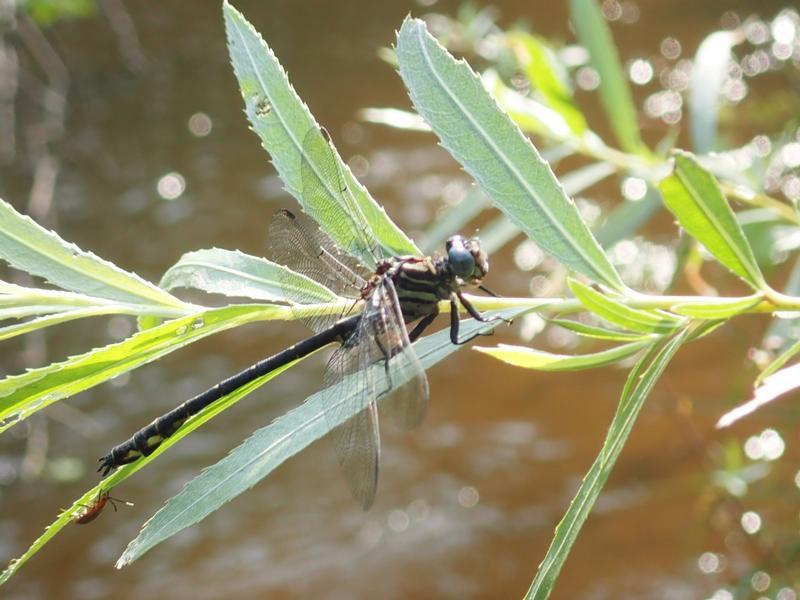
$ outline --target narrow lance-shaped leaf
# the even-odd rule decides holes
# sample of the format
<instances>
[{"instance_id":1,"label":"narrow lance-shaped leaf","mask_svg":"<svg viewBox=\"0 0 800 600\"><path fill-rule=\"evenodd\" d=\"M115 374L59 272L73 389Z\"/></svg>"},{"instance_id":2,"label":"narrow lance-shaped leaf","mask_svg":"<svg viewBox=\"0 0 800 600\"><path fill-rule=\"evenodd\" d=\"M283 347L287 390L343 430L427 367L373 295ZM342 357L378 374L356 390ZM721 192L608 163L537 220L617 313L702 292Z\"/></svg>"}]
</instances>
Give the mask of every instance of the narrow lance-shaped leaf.
<instances>
[{"instance_id":1,"label":"narrow lance-shaped leaf","mask_svg":"<svg viewBox=\"0 0 800 600\"><path fill-rule=\"evenodd\" d=\"M89 505L97 498L99 493L108 490L100 484L85 493L73 503L71 507L61 511L55 521L45 528L42 534L20 557L9 562L8 566L0 575L0 585L4 584L11 577L31 558L41 550L44 546L67 526L72 524L74 518L85 506Z\"/></svg>"},{"instance_id":2,"label":"narrow lance-shaped leaf","mask_svg":"<svg viewBox=\"0 0 800 600\"><path fill-rule=\"evenodd\" d=\"M771 347L777 352L782 352L788 349L792 345L795 340L800 340L800 315L793 318L774 318L764 333L761 341L762 347ZM792 267L787 280L783 287L783 293L792 296L800 296L800 257L798 257ZM775 349L775 343L779 345Z\"/></svg>"},{"instance_id":3,"label":"narrow lance-shaped leaf","mask_svg":"<svg viewBox=\"0 0 800 600\"><path fill-rule=\"evenodd\" d=\"M0 258L13 267L42 278L66 290L125 303L153 304L175 309L186 309L187 305L167 292L134 274L126 271L60 238L57 234L42 227L30 218L17 212L7 203L0 199Z\"/></svg>"},{"instance_id":4,"label":"narrow lance-shaped leaf","mask_svg":"<svg viewBox=\"0 0 800 600\"><path fill-rule=\"evenodd\" d=\"M198 522L260 481L281 464L327 433L335 424L322 401L332 398L328 390L314 394L299 406L258 431L221 461L207 469L167 503L145 526L138 536L130 543L116 565L121 567L131 563L157 544L185 528ZM461 347L450 343L448 329L419 340L414 346L424 368L429 368ZM460 325L465 336L480 331L490 331L498 322L487 324L465 319ZM341 402L357 411L359 407L354 403L347 404L346 390L353 392L344 384L338 384L342 390ZM518 309L498 313L509 319L523 311ZM343 420L353 415L342 409L332 412ZM402 379L392 381L392 385L402 385Z\"/></svg>"},{"instance_id":5,"label":"narrow lance-shaped leaf","mask_svg":"<svg viewBox=\"0 0 800 600\"><path fill-rule=\"evenodd\" d=\"M683 330L665 344L655 344L638 362L629 375L605 441L597 457L582 482L566 513L556 528L554 537L525 598L538 600L547 598L554 587L557 578L582 527L604 486L621 452L645 401L669 362L685 341L689 330Z\"/></svg>"},{"instance_id":6,"label":"narrow lance-shaped leaf","mask_svg":"<svg viewBox=\"0 0 800 600\"><path fill-rule=\"evenodd\" d=\"M721 299L709 298L703 301L682 303L671 306L670 310L678 314L695 318L708 319L726 319L741 313L760 304L763 300L762 295L757 294L742 298L728 299L730 298Z\"/></svg>"},{"instance_id":7,"label":"narrow lance-shaped leaf","mask_svg":"<svg viewBox=\"0 0 800 600\"><path fill-rule=\"evenodd\" d=\"M291 312L289 308L280 306L239 305L210 310L171 321L135 334L127 339L71 358L65 361L30 370L20 375L10 376L0 381L0 433L6 429L51 404L92 387L214 333L257 320L286 317Z\"/></svg>"},{"instance_id":8,"label":"narrow lance-shaped leaf","mask_svg":"<svg viewBox=\"0 0 800 600\"><path fill-rule=\"evenodd\" d=\"M732 48L739 34L732 31L717 31L705 38L698 48L693 64L689 86L689 128L694 150L699 153L706 154L716 149L717 125L723 85L727 81L732 54Z\"/></svg>"},{"instance_id":9,"label":"narrow lance-shaped leaf","mask_svg":"<svg viewBox=\"0 0 800 600\"><path fill-rule=\"evenodd\" d=\"M577 194L605 178L615 171L615 166L602 162L596 162L578 168L564 175L561 180L565 192L570 195ZM499 216L481 227L481 238L484 250L491 254L519 235L520 231L518 226L503 215Z\"/></svg>"},{"instance_id":10,"label":"narrow lance-shaped leaf","mask_svg":"<svg viewBox=\"0 0 800 600\"><path fill-rule=\"evenodd\" d=\"M148 314L141 310L143 305L131 305L111 303L92 307L80 308L71 308L60 311L42 311L52 313L28 320L0 327L0 341L28 333L40 329L82 318L110 315L139 315ZM51 307L32 307L36 308L53 308ZM7 314L4 310L0 313Z\"/></svg>"},{"instance_id":11,"label":"narrow lance-shaped leaf","mask_svg":"<svg viewBox=\"0 0 800 600\"><path fill-rule=\"evenodd\" d=\"M628 330L641 333L670 333L683 324L684 320L664 312L631 308L571 278L568 283L575 297L590 311L607 321Z\"/></svg>"},{"instance_id":12,"label":"narrow lance-shaped leaf","mask_svg":"<svg viewBox=\"0 0 800 600\"><path fill-rule=\"evenodd\" d=\"M722 264L755 289L768 290L749 244L732 210L713 175L703 168L690 153L677 150L674 154L675 167L672 174L660 182L659 186L666 206L677 218L681 226L696 239Z\"/></svg>"},{"instance_id":13,"label":"narrow lance-shaped leaf","mask_svg":"<svg viewBox=\"0 0 800 600\"><path fill-rule=\"evenodd\" d=\"M644 154L647 150L639 134L639 126L636 111L630 90L610 30L595 0L570 0L570 15L580 42L590 52L591 64L600 76L599 93L603 107L621 147L628 152Z\"/></svg>"},{"instance_id":14,"label":"narrow lance-shaped leaf","mask_svg":"<svg viewBox=\"0 0 800 600\"><path fill-rule=\"evenodd\" d=\"M275 55L253 26L225 0L223 7L230 56L245 104L245 111L254 131L260 138L287 189L343 250L357 249L359 232L352 227L329 222L324 219L319 205L306 202L303 197L302 164L305 159L311 166L310 171L321 176L325 171L320 151L304 152L304 142L309 131L319 131L319 127L307 107L297 95ZM389 255L419 254L418 249L389 218L352 174L337 154L335 158L344 179L344 183L379 244ZM341 183L324 180L315 183L325 187L332 194L340 192L335 188Z\"/></svg>"},{"instance_id":15,"label":"narrow lance-shaped leaf","mask_svg":"<svg viewBox=\"0 0 800 600\"><path fill-rule=\"evenodd\" d=\"M550 323L564 328L584 337L596 339L615 341L639 341L648 338L652 338L652 334L647 333L629 332L608 329L574 320L562 319L550 319Z\"/></svg>"},{"instance_id":16,"label":"narrow lance-shaped leaf","mask_svg":"<svg viewBox=\"0 0 800 600\"><path fill-rule=\"evenodd\" d=\"M514 31L506 34L507 41L511 46L529 81L536 91L540 93L550 107L558 112L569 125L573 132L580 137L588 128L587 124L582 112L578 109L573 100L572 91L565 82L565 75L557 69L558 65L552 51L540 38L523 31Z\"/></svg>"},{"instance_id":17,"label":"narrow lance-shaped leaf","mask_svg":"<svg viewBox=\"0 0 800 600\"><path fill-rule=\"evenodd\" d=\"M570 371L593 368L612 364L633 355L652 343L651 339L617 346L601 351L578 355L571 355L555 354L521 346L501 344L496 347L474 347L478 351L514 366L543 371Z\"/></svg>"},{"instance_id":18,"label":"narrow lance-shaped leaf","mask_svg":"<svg viewBox=\"0 0 800 600\"><path fill-rule=\"evenodd\" d=\"M12 561L9 566L0 576L1 585L17 571L48 542L67 525L71 523L74 514L96 497L98 492L112 489L141 469L147 466L174 445L197 429L228 408L289 368L295 365L299 361L294 361L251 382L222 397L183 424L177 431L162 442L152 453L118 469L93 489L86 493L74 503L71 508L61 513L54 523L49 525L44 532L19 558Z\"/></svg>"},{"instance_id":19,"label":"narrow lance-shaped leaf","mask_svg":"<svg viewBox=\"0 0 800 600\"><path fill-rule=\"evenodd\" d=\"M723 415L716 424L717 428L728 427L740 419L754 412L769 403L788 393L792 392L800 388L800 362L773 373L764 379L754 392L753 398Z\"/></svg>"},{"instance_id":20,"label":"narrow lance-shaped leaf","mask_svg":"<svg viewBox=\"0 0 800 600\"><path fill-rule=\"evenodd\" d=\"M163 275L160 285L168 290L177 287L195 288L210 293L216 293L237 297L245 297L272 302L285 302L295 300L300 297L305 298L307 303L322 303L338 301L339 297L323 285L266 259L248 255L241 252L215 248L196 251L185 254ZM294 293L286 295L287 288L291 289Z\"/></svg>"},{"instance_id":21,"label":"narrow lance-shaped leaf","mask_svg":"<svg viewBox=\"0 0 800 600\"><path fill-rule=\"evenodd\" d=\"M779 370L790 360L795 356L800 353L800 339L799 339L778 356L759 374L754 382L754 386L757 387L761 385L765 379Z\"/></svg>"},{"instance_id":22,"label":"narrow lance-shaped leaf","mask_svg":"<svg viewBox=\"0 0 800 600\"><path fill-rule=\"evenodd\" d=\"M397 50L401 74L416 108L440 138L442 144L479 183L500 209L543 249L570 268L614 289L620 290L625 287L617 273L580 216L574 202L567 197L550 168L531 143L484 89L479 78L464 61L456 61L427 31L423 21L406 18L398 37Z\"/></svg>"}]
</instances>

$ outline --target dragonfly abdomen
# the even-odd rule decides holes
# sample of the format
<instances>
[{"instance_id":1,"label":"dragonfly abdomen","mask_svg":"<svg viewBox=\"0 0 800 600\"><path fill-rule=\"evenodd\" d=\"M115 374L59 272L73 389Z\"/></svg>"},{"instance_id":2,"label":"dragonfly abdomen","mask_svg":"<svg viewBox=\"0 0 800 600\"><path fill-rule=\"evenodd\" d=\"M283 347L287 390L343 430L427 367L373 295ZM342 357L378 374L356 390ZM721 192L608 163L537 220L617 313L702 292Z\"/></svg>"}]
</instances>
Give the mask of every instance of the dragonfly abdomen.
<instances>
[{"instance_id":1,"label":"dragonfly abdomen","mask_svg":"<svg viewBox=\"0 0 800 600\"><path fill-rule=\"evenodd\" d=\"M360 317L357 315L340 321L331 327L255 364L243 371L230 377L165 414L137 432L130 439L115 447L106 455L99 460L100 464L99 471L106 475L116 468L133 462L142 456L148 456L158 448L163 441L175 433L189 417L193 416L207 406L233 391L258 378L297 359L302 358L328 344L335 342L342 342L350 337L357 325Z\"/></svg>"}]
</instances>

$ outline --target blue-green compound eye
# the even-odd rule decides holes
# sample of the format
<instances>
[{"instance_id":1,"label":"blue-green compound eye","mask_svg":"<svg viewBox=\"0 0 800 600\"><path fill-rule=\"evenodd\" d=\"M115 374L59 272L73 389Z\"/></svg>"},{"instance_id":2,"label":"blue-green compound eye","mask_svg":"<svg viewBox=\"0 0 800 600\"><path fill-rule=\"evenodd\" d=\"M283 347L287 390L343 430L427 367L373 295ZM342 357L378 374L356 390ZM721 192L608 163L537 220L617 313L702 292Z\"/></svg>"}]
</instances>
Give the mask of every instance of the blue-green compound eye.
<instances>
[{"instance_id":1,"label":"blue-green compound eye","mask_svg":"<svg viewBox=\"0 0 800 600\"><path fill-rule=\"evenodd\" d=\"M475 259L472 253L466 246L464 238L460 236L453 236L447 242L446 246L448 257L448 261L455 275L464 280L470 279L473 275L475 268Z\"/></svg>"}]
</instances>

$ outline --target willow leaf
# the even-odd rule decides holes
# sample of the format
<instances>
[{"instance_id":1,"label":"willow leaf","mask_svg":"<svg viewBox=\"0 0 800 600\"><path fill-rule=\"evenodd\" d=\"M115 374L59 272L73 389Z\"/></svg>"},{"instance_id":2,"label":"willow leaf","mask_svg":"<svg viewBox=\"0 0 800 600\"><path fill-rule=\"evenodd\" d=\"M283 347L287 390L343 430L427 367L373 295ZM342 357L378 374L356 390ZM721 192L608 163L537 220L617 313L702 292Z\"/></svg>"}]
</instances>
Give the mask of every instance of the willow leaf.
<instances>
[{"instance_id":1,"label":"willow leaf","mask_svg":"<svg viewBox=\"0 0 800 600\"><path fill-rule=\"evenodd\" d=\"M86 506L90 504L97 498L99 493L106 490L102 483L85 493L72 504L70 508L61 511L54 522L47 526L43 534L33 542L29 548L19 557L10 561L8 566L0 575L0 585L4 584L11 577L29 560L39 552L46 544L66 527L71 524L75 516Z\"/></svg>"},{"instance_id":2,"label":"willow leaf","mask_svg":"<svg viewBox=\"0 0 800 600\"><path fill-rule=\"evenodd\" d=\"M717 31L706 37L700 45L694 58L689 86L689 130L695 152L703 154L716 150L717 127L721 102L723 95L723 88L729 76L729 70L732 58L732 48L740 34L733 31Z\"/></svg>"},{"instance_id":3,"label":"willow leaf","mask_svg":"<svg viewBox=\"0 0 800 600\"><path fill-rule=\"evenodd\" d=\"M287 317L291 311L286 306L238 305L210 310L186 317L172 320L155 327L137 333L123 341L90 351L62 362L31 370L19 375L10 376L0 381L0 433L13 425L55 402L90 388L137 367L150 362L206 336L257 320Z\"/></svg>"},{"instance_id":4,"label":"willow leaf","mask_svg":"<svg viewBox=\"0 0 800 600\"><path fill-rule=\"evenodd\" d=\"M118 469L94 488L75 501L71 507L60 514L57 519L46 528L45 533L41 536L18 558L12 561L9 566L0 576L0 585L10 577L28 560L67 525L71 523L74 516L96 497L98 492L112 489L120 483L153 461L182 439L234 404L300 361L294 361L247 384L224 396L189 419L172 435L163 441L152 453Z\"/></svg>"},{"instance_id":5,"label":"willow leaf","mask_svg":"<svg viewBox=\"0 0 800 600\"><path fill-rule=\"evenodd\" d=\"M653 346L637 363L629 375L605 441L592 466L584 478L578 491L564 516L557 526L552 542L526 595L526 599L543 599L548 597L576 539L610 474L644 403L669 362L684 343L689 330L683 330L666 343Z\"/></svg>"},{"instance_id":6,"label":"willow leaf","mask_svg":"<svg viewBox=\"0 0 800 600\"><path fill-rule=\"evenodd\" d=\"M130 564L154 546L182 530L200 521L223 505L259 482L281 464L327 433L335 425L330 415L335 414L343 420L353 415L345 410L336 410L326 416L324 400L330 400L330 390L312 395L302 404L255 433L226 457L190 482L157 513L146 524L137 537L129 545L117 563L118 568ZM424 368L429 368L461 347L450 343L448 329L419 340L414 346ZM493 329L499 322L487 324L467 319L460 324L464 335ZM347 403L349 390L346 384L339 384L342 390L340 402ZM509 319L523 311L518 309L498 313ZM344 404L358 411L357 403ZM402 385L403 381L393 379L393 385Z\"/></svg>"},{"instance_id":7,"label":"willow leaf","mask_svg":"<svg viewBox=\"0 0 800 600\"><path fill-rule=\"evenodd\" d=\"M577 355L567 355L550 353L523 346L500 344L496 347L475 347L476 350L511 365L529 369L545 371L572 371L599 367L615 363L638 352L647 346L653 344L653 340L644 340L618 346L605 350L592 353Z\"/></svg>"},{"instance_id":8,"label":"willow leaf","mask_svg":"<svg viewBox=\"0 0 800 600\"><path fill-rule=\"evenodd\" d=\"M49 311L53 314L46 314L34 319L0 327L0 341L29 333L36 330L83 318L116 314L133 315L148 314L142 312L142 305L128 305L112 303L92 307L76 308L75 307L60 311Z\"/></svg>"},{"instance_id":9,"label":"willow leaf","mask_svg":"<svg viewBox=\"0 0 800 600\"><path fill-rule=\"evenodd\" d=\"M568 283L574 295L584 306L588 310L607 321L628 330L646 334L652 333L663 334L672 332L683 324L684 320L660 311L638 309L629 307L593 289L574 280L570 279Z\"/></svg>"},{"instance_id":10,"label":"willow leaf","mask_svg":"<svg viewBox=\"0 0 800 600\"><path fill-rule=\"evenodd\" d=\"M270 48L249 22L225 0L223 10L230 56L245 105L245 111L253 130L260 138L287 189L341 248L357 254L360 250L358 236L360 232L342 222L337 223L325 218L319 204L306 202L303 196L302 165L304 160L311 164L311 173L322 174L325 170L319 153L304 153L304 142L308 133L321 130L309 110L293 89L283 68ZM340 157L334 152L346 187L375 237L388 255L419 254L419 250L389 218L352 174ZM323 180L317 182L332 194L338 193L339 182ZM364 264L370 264L367 256L359 256Z\"/></svg>"},{"instance_id":11,"label":"willow leaf","mask_svg":"<svg viewBox=\"0 0 800 600\"><path fill-rule=\"evenodd\" d=\"M501 111L470 67L463 61L456 61L427 31L423 21L406 18L398 36L397 49L401 75L417 110L431 126L443 145L476 180L502 211L544 250L572 269L614 289L620 290L625 287L619 276L580 216L574 202L567 197L549 166L509 117Z\"/></svg>"},{"instance_id":12,"label":"willow leaf","mask_svg":"<svg viewBox=\"0 0 800 600\"><path fill-rule=\"evenodd\" d=\"M621 147L628 152L646 154L647 150L639 134L640 128L631 92L621 65L618 53L608 26L595 0L570 0L570 18L575 27L580 42L589 52L592 65L600 77L599 93L603 107Z\"/></svg>"},{"instance_id":13,"label":"willow leaf","mask_svg":"<svg viewBox=\"0 0 800 600\"><path fill-rule=\"evenodd\" d=\"M732 299L719 299L709 298L701 302L689 302L674 305L670 307L670 311L677 314L695 318L706 319L726 319L741 313L760 304L764 298L759 294L747 297Z\"/></svg>"},{"instance_id":14,"label":"willow leaf","mask_svg":"<svg viewBox=\"0 0 800 600\"><path fill-rule=\"evenodd\" d=\"M594 162L564 174L561 180L565 192L570 195L577 194L605 178L615 171L614 166L604 162ZM482 226L481 231L481 240L483 249L491 255L513 239L520 233L519 227L504 216L500 215ZM453 212L457 212L457 207Z\"/></svg>"},{"instance_id":15,"label":"willow leaf","mask_svg":"<svg viewBox=\"0 0 800 600\"><path fill-rule=\"evenodd\" d=\"M749 243L732 210L713 175L701 166L690 152L674 151L675 166L673 174L661 181L659 185L666 206L677 218L681 226L696 239L722 264L755 289L768 290Z\"/></svg>"},{"instance_id":16,"label":"willow leaf","mask_svg":"<svg viewBox=\"0 0 800 600\"><path fill-rule=\"evenodd\" d=\"M567 79L551 48L539 37L523 31L519 30L505 34L507 43L509 43L533 88L540 93L550 107L558 112L576 135L580 136L587 131L588 127L584 115L576 106L571 89L566 83Z\"/></svg>"},{"instance_id":17,"label":"willow leaf","mask_svg":"<svg viewBox=\"0 0 800 600\"><path fill-rule=\"evenodd\" d=\"M13 267L42 278L66 290L118 302L157 305L172 309L183 309L187 306L172 295L134 274L123 270L109 262L62 239L57 234L42 227L30 218L17 212L6 201L0 200L0 258Z\"/></svg>"},{"instance_id":18,"label":"willow leaf","mask_svg":"<svg viewBox=\"0 0 800 600\"><path fill-rule=\"evenodd\" d=\"M642 333L632 333L621 331L608 329L568 319L550 319L550 323L564 328L584 337L595 339L626 342L631 341L639 341L648 338L652 334Z\"/></svg>"},{"instance_id":19,"label":"willow leaf","mask_svg":"<svg viewBox=\"0 0 800 600\"><path fill-rule=\"evenodd\" d=\"M753 398L724 414L718 421L716 425L717 429L728 427L740 419L754 412L769 403L783 396L800 388L800 362L790 366L774 372L760 380L759 384L754 391Z\"/></svg>"},{"instance_id":20,"label":"willow leaf","mask_svg":"<svg viewBox=\"0 0 800 600\"><path fill-rule=\"evenodd\" d=\"M757 387L761 385L766 378L772 375L780 369L790 360L800 353L800 340L798 340L773 360L773 362L763 369L754 382L754 386Z\"/></svg>"},{"instance_id":21,"label":"willow leaf","mask_svg":"<svg viewBox=\"0 0 800 600\"><path fill-rule=\"evenodd\" d=\"M210 293L217 293L235 297L244 297L271 302L287 302L302 297L306 298L308 303L319 303L334 302L340 298L321 284L266 259L245 254L241 252L214 248L191 252L183 255L180 260L167 271L159 284L166 289L181 287L195 288ZM293 294L286 295L287 288L293 290Z\"/></svg>"}]
</instances>

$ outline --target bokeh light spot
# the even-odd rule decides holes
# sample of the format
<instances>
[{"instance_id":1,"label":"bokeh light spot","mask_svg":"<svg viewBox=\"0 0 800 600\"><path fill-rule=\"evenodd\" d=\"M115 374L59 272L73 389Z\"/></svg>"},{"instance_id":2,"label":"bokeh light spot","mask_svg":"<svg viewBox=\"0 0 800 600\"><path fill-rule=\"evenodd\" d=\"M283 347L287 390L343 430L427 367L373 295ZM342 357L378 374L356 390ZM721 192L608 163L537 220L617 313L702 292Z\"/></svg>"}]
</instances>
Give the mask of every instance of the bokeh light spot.
<instances>
[{"instance_id":1,"label":"bokeh light spot","mask_svg":"<svg viewBox=\"0 0 800 600\"><path fill-rule=\"evenodd\" d=\"M185 178L179 172L171 172L162 176L157 183L157 191L160 197L167 200L172 200L176 199L182 195L186 188Z\"/></svg>"}]
</instances>

